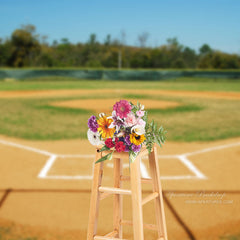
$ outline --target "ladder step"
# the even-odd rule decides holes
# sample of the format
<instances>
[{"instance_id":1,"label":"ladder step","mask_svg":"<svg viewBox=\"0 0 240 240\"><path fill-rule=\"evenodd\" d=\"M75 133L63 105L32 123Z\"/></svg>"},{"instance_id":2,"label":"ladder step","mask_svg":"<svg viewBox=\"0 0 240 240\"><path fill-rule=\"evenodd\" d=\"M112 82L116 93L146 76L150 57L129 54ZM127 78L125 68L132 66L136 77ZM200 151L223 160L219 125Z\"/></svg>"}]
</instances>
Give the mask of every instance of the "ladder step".
<instances>
[{"instance_id":1,"label":"ladder step","mask_svg":"<svg viewBox=\"0 0 240 240\"><path fill-rule=\"evenodd\" d=\"M151 194L146 197L142 200L142 205L143 205L156 198L160 195L159 194L158 192L155 192Z\"/></svg>"},{"instance_id":2,"label":"ladder step","mask_svg":"<svg viewBox=\"0 0 240 240\"><path fill-rule=\"evenodd\" d=\"M153 224L145 224L144 222L143 227L146 229L157 231L157 226ZM129 226L133 226L133 222L128 220L122 220L121 223L121 225Z\"/></svg>"},{"instance_id":3,"label":"ladder step","mask_svg":"<svg viewBox=\"0 0 240 240\"><path fill-rule=\"evenodd\" d=\"M96 236L95 235L94 240L127 240L125 239L120 238L116 238L101 236Z\"/></svg>"},{"instance_id":4,"label":"ladder step","mask_svg":"<svg viewBox=\"0 0 240 240\"><path fill-rule=\"evenodd\" d=\"M104 193L115 194L131 195L131 191L129 190L119 188L107 187L99 187L99 191Z\"/></svg>"},{"instance_id":5,"label":"ladder step","mask_svg":"<svg viewBox=\"0 0 240 240\"><path fill-rule=\"evenodd\" d=\"M147 183L152 184L152 179L148 178L141 178L141 182L143 183ZM130 176L121 176L120 179L122 181L130 181Z\"/></svg>"}]
</instances>

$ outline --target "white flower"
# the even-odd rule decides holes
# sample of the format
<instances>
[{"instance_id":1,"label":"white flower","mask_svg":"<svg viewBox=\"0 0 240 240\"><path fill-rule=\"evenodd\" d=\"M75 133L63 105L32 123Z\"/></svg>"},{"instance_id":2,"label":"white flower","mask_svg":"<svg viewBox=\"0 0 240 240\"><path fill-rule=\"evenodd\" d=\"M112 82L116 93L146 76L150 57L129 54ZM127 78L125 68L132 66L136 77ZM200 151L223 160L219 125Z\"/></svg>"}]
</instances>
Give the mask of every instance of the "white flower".
<instances>
[{"instance_id":1,"label":"white flower","mask_svg":"<svg viewBox=\"0 0 240 240\"><path fill-rule=\"evenodd\" d=\"M102 143L101 139L100 141L100 136L99 132L93 132L89 129L87 133L87 136L90 143L95 146L103 144Z\"/></svg>"},{"instance_id":2,"label":"white flower","mask_svg":"<svg viewBox=\"0 0 240 240\"><path fill-rule=\"evenodd\" d=\"M135 132L137 135L141 135L145 134L145 126L139 125L135 125L137 126L132 127L131 132Z\"/></svg>"},{"instance_id":3,"label":"white flower","mask_svg":"<svg viewBox=\"0 0 240 240\"><path fill-rule=\"evenodd\" d=\"M145 106L140 104L140 110L142 110L143 111Z\"/></svg>"},{"instance_id":4,"label":"white flower","mask_svg":"<svg viewBox=\"0 0 240 240\"><path fill-rule=\"evenodd\" d=\"M104 114L106 113L100 113L99 116L100 118L106 115Z\"/></svg>"},{"instance_id":5,"label":"white flower","mask_svg":"<svg viewBox=\"0 0 240 240\"><path fill-rule=\"evenodd\" d=\"M126 132L120 131L117 135L117 137L123 137L125 133Z\"/></svg>"}]
</instances>

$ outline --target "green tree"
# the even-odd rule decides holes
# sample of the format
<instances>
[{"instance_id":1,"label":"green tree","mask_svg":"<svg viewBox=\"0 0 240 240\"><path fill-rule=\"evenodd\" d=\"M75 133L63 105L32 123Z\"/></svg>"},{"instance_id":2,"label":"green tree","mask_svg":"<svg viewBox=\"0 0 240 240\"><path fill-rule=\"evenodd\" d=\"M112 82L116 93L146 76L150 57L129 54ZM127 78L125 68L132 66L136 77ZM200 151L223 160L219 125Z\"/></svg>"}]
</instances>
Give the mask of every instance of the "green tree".
<instances>
[{"instance_id":1,"label":"green tree","mask_svg":"<svg viewBox=\"0 0 240 240\"><path fill-rule=\"evenodd\" d=\"M96 34L92 34L94 33L90 34L90 35L89 39L87 43L92 46L94 46L97 42L97 38Z\"/></svg>"},{"instance_id":2,"label":"green tree","mask_svg":"<svg viewBox=\"0 0 240 240\"><path fill-rule=\"evenodd\" d=\"M203 44L199 49L199 51L200 55L204 55L212 53L213 51L209 45L207 44Z\"/></svg>"},{"instance_id":3,"label":"green tree","mask_svg":"<svg viewBox=\"0 0 240 240\"><path fill-rule=\"evenodd\" d=\"M110 46L111 44L111 36L112 35L108 34L105 39L104 42L105 47L106 46Z\"/></svg>"},{"instance_id":4,"label":"green tree","mask_svg":"<svg viewBox=\"0 0 240 240\"><path fill-rule=\"evenodd\" d=\"M236 54L230 54L214 50L207 44L203 44L199 49L198 53L189 47L181 45L176 37L167 39L166 44L154 48L146 47L146 43L148 39L148 33L143 33L138 36L138 40L140 47L126 45L126 35L125 31L121 31L120 36L116 39L112 39L109 33L101 44L97 39L96 34L92 33L86 43L80 43L73 44L67 38L63 38L50 44L49 43L46 36L42 36L36 33L36 29L34 25L22 25L21 28L15 30L10 37L4 40L0 38L0 66L5 66L22 67L26 66L57 67L69 67L73 66L80 67L93 67L121 68L122 66L136 68L189 68L228 69L240 69L240 56Z\"/></svg>"},{"instance_id":5,"label":"green tree","mask_svg":"<svg viewBox=\"0 0 240 240\"><path fill-rule=\"evenodd\" d=\"M0 66L7 66L9 63L9 61L11 57L12 45L10 41L9 40L3 41L1 38L0 45Z\"/></svg>"},{"instance_id":6,"label":"green tree","mask_svg":"<svg viewBox=\"0 0 240 240\"><path fill-rule=\"evenodd\" d=\"M188 68L195 68L197 63L198 57L197 59L197 55L195 51L195 50L192 49L188 47L184 47L182 54L182 58L185 66Z\"/></svg>"},{"instance_id":7,"label":"green tree","mask_svg":"<svg viewBox=\"0 0 240 240\"><path fill-rule=\"evenodd\" d=\"M12 34L11 38L11 42L12 48L11 57L9 60L9 64L12 66L17 67L30 66L34 66L34 60L36 56L40 53L40 44L38 40L38 35L34 35L35 33L35 27L32 25L23 25L21 29L16 29Z\"/></svg>"}]
</instances>

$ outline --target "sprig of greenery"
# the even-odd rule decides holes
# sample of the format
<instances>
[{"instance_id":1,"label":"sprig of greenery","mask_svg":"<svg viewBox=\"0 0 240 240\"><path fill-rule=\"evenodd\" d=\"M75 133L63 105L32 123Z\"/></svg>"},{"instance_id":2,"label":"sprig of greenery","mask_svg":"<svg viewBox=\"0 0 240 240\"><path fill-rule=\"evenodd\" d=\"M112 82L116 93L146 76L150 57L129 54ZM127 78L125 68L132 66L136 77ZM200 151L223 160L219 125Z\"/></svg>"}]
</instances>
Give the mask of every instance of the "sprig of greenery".
<instances>
[{"instance_id":1,"label":"sprig of greenery","mask_svg":"<svg viewBox=\"0 0 240 240\"><path fill-rule=\"evenodd\" d=\"M113 155L114 149L112 152L104 156L96 161L95 164L106 160L111 160ZM105 145L100 149L99 148L98 152L108 151L111 149L109 148Z\"/></svg>"},{"instance_id":2,"label":"sprig of greenery","mask_svg":"<svg viewBox=\"0 0 240 240\"><path fill-rule=\"evenodd\" d=\"M113 151L108 154L97 160L95 163L98 163L103 161L110 160L112 159L113 153L115 151Z\"/></svg>"},{"instance_id":3,"label":"sprig of greenery","mask_svg":"<svg viewBox=\"0 0 240 240\"><path fill-rule=\"evenodd\" d=\"M148 121L148 113L149 112L145 111L144 116L142 118L147 124Z\"/></svg>"},{"instance_id":4,"label":"sprig of greenery","mask_svg":"<svg viewBox=\"0 0 240 240\"><path fill-rule=\"evenodd\" d=\"M159 129L156 123L155 123L153 119L150 123L147 123L145 128L146 130L145 136L146 138L146 146L150 154L151 152L155 142L161 147L162 147L162 145L165 141L166 137L166 133L168 133L163 129L162 125Z\"/></svg>"},{"instance_id":5,"label":"sprig of greenery","mask_svg":"<svg viewBox=\"0 0 240 240\"><path fill-rule=\"evenodd\" d=\"M131 101L130 103L132 107L131 111L136 115L136 112L140 109L140 105L138 101L137 104L138 105L134 105Z\"/></svg>"},{"instance_id":6,"label":"sprig of greenery","mask_svg":"<svg viewBox=\"0 0 240 240\"><path fill-rule=\"evenodd\" d=\"M110 148L109 148L105 145L99 150L97 151L100 152L101 152L110 150Z\"/></svg>"}]
</instances>

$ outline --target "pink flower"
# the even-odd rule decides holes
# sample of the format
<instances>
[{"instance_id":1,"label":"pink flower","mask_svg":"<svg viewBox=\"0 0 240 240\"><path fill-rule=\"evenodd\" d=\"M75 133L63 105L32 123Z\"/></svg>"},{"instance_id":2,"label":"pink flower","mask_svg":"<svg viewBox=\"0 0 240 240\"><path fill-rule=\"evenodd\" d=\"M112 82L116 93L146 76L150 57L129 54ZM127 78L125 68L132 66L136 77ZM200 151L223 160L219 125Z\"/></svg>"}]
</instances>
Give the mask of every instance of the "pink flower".
<instances>
[{"instance_id":1,"label":"pink flower","mask_svg":"<svg viewBox=\"0 0 240 240\"><path fill-rule=\"evenodd\" d=\"M140 110L136 112L137 116L139 117L143 117L145 112L145 111Z\"/></svg>"},{"instance_id":2,"label":"pink flower","mask_svg":"<svg viewBox=\"0 0 240 240\"><path fill-rule=\"evenodd\" d=\"M145 128L146 123L143 119L139 118L138 117L137 124L144 127Z\"/></svg>"},{"instance_id":3,"label":"pink flower","mask_svg":"<svg viewBox=\"0 0 240 240\"><path fill-rule=\"evenodd\" d=\"M120 117L121 118L126 118L128 113L131 111L131 106L129 102L125 100L120 100L118 103L117 101L113 107L113 111L114 110L116 111L116 115Z\"/></svg>"},{"instance_id":4,"label":"pink flower","mask_svg":"<svg viewBox=\"0 0 240 240\"><path fill-rule=\"evenodd\" d=\"M127 116L126 121L126 126L130 127L131 126L135 125L137 122L136 118L134 113L130 112Z\"/></svg>"}]
</instances>

